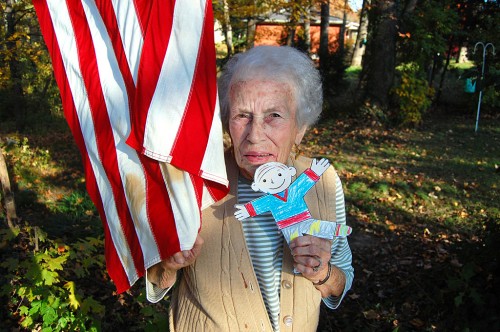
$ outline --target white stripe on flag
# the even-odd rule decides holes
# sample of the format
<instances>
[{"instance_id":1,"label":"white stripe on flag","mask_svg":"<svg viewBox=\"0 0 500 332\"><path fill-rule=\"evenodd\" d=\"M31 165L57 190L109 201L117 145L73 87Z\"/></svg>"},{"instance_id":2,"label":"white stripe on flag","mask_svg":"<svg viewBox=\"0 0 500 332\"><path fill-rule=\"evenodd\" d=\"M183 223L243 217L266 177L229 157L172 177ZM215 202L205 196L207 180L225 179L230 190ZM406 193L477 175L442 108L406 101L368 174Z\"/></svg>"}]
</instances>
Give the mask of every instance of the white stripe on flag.
<instances>
[{"instance_id":1,"label":"white stripe on flag","mask_svg":"<svg viewBox=\"0 0 500 332\"><path fill-rule=\"evenodd\" d=\"M137 79L139 66L143 43L143 39L142 30L135 9L134 0L112 0L113 5L116 18L127 60L135 85L137 84Z\"/></svg>"},{"instance_id":2,"label":"white stripe on flag","mask_svg":"<svg viewBox=\"0 0 500 332\"><path fill-rule=\"evenodd\" d=\"M159 260L160 256L156 242L149 224L146 207L146 183L144 173L136 151L127 145L125 141L130 131L129 107L125 84L121 75L113 75L120 72L114 52L106 51L112 49L112 44L97 8L92 1L86 0L83 4L92 37L97 59L99 75L108 114L113 132L114 142L116 149L120 177L125 188L127 202L144 255L144 261ZM107 220L111 222L118 219Z\"/></svg>"},{"instance_id":3,"label":"white stripe on flag","mask_svg":"<svg viewBox=\"0 0 500 332\"><path fill-rule=\"evenodd\" d=\"M120 220L118 214L111 187L105 171L99 157L96 139L87 94L80 69L77 46L71 19L64 0L53 0L47 2L61 54L70 89L71 89L82 133L85 138L85 144L102 200L107 220ZM133 260L125 237L119 224L111 223L109 225L114 244L117 250L122 265L127 272L128 279L138 279Z\"/></svg>"},{"instance_id":4,"label":"white stripe on flag","mask_svg":"<svg viewBox=\"0 0 500 332\"><path fill-rule=\"evenodd\" d=\"M220 156L224 156L223 137L223 131L220 116L219 99L217 94L212 124L211 125L209 137L207 146L200 169L201 169L201 177L208 180L223 184L227 186L228 182L226 173L225 164L220 162ZM208 205L202 204L201 209L204 209Z\"/></svg>"},{"instance_id":5,"label":"white stripe on flag","mask_svg":"<svg viewBox=\"0 0 500 332\"><path fill-rule=\"evenodd\" d=\"M189 1L176 1L174 11L171 36L166 54L161 70L156 89L151 102L146 123L144 139L144 154L161 161L170 162L171 158L171 151L178 131L182 126L183 116L190 94L194 71L196 67L198 52L192 50L198 50L202 31L205 11L205 1L201 0L197 1L191 0Z\"/></svg>"},{"instance_id":6,"label":"white stripe on flag","mask_svg":"<svg viewBox=\"0 0 500 332\"><path fill-rule=\"evenodd\" d=\"M189 173L181 170L167 163L159 162L169 195L169 198L171 203L180 244L182 250L191 250L197 237L197 232L201 224L199 208L197 204L197 199L195 190Z\"/></svg>"}]
</instances>

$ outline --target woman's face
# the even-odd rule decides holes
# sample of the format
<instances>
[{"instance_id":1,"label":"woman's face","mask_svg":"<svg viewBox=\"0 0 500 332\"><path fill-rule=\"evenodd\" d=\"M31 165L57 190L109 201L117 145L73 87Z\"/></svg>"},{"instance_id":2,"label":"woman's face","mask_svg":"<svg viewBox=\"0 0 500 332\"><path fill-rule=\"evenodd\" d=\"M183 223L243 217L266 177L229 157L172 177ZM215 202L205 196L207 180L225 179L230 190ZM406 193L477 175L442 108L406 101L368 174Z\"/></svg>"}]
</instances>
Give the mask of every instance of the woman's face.
<instances>
[{"instance_id":1,"label":"woman's face","mask_svg":"<svg viewBox=\"0 0 500 332\"><path fill-rule=\"evenodd\" d=\"M243 176L252 179L256 169L261 165L267 162L274 161L286 163L294 143L299 144L305 132L305 128L299 129L296 123L296 102L289 84L279 82L259 80L250 80L233 84L230 92L229 132L232 140L236 161Z\"/></svg>"}]
</instances>

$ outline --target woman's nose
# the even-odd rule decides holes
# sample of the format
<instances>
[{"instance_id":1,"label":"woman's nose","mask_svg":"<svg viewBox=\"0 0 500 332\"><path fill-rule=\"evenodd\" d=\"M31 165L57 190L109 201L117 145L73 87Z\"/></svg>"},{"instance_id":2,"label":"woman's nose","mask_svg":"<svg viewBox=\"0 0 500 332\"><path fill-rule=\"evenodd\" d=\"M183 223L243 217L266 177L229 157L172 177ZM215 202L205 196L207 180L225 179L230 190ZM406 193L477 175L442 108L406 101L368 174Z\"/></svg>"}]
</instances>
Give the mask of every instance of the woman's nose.
<instances>
[{"instance_id":1,"label":"woman's nose","mask_svg":"<svg viewBox=\"0 0 500 332\"><path fill-rule=\"evenodd\" d=\"M255 143L264 139L265 137L265 123L262 119L255 117L249 122L248 127L249 125L249 130L247 138L250 142Z\"/></svg>"}]
</instances>

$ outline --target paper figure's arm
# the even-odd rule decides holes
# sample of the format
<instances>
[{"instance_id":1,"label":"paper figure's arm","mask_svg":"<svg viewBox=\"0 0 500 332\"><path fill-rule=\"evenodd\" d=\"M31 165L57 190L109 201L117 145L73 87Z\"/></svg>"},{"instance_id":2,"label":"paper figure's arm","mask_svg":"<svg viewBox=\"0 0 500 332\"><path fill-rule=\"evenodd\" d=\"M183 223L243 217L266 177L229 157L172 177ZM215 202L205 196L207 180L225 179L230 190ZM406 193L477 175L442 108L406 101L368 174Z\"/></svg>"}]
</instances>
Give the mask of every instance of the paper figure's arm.
<instances>
[{"instance_id":1,"label":"paper figure's arm","mask_svg":"<svg viewBox=\"0 0 500 332\"><path fill-rule=\"evenodd\" d=\"M250 215L250 214L243 204L236 204L235 207L237 210L234 214L236 218L240 221L241 221L251 216Z\"/></svg>"},{"instance_id":2,"label":"paper figure's arm","mask_svg":"<svg viewBox=\"0 0 500 332\"><path fill-rule=\"evenodd\" d=\"M330 163L327 158L323 158L319 160L313 158L310 169L319 177L327 170L330 165Z\"/></svg>"},{"instance_id":3,"label":"paper figure's arm","mask_svg":"<svg viewBox=\"0 0 500 332\"><path fill-rule=\"evenodd\" d=\"M237 210L234 214L237 219L241 221L249 217L251 217L270 211L268 201L268 195L266 195L251 201L245 204L236 204L235 207Z\"/></svg>"},{"instance_id":4,"label":"paper figure's arm","mask_svg":"<svg viewBox=\"0 0 500 332\"><path fill-rule=\"evenodd\" d=\"M306 169L294 182L291 186L295 186L298 187L298 191L303 195L305 195L307 191L311 189L319 180L322 174L327 170L330 165L328 159L322 158L321 160L313 159L310 168Z\"/></svg>"}]
</instances>

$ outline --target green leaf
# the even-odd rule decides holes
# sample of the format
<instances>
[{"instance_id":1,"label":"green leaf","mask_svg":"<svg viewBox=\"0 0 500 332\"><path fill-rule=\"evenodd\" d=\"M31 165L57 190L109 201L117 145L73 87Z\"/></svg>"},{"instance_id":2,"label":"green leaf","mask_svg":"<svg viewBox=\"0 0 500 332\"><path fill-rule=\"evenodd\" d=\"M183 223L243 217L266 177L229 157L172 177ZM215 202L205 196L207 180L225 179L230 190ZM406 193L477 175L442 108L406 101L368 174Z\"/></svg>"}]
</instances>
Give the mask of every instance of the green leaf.
<instances>
[{"instance_id":1,"label":"green leaf","mask_svg":"<svg viewBox=\"0 0 500 332\"><path fill-rule=\"evenodd\" d=\"M145 316L152 316L154 315L154 311L152 307L150 306L144 306L146 307L141 308L141 313Z\"/></svg>"},{"instance_id":2,"label":"green leaf","mask_svg":"<svg viewBox=\"0 0 500 332\"><path fill-rule=\"evenodd\" d=\"M68 319L64 317L60 317L58 321L58 325L62 328L64 329L67 325L68 323Z\"/></svg>"},{"instance_id":3,"label":"green leaf","mask_svg":"<svg viewBox=\"0 0 500 332\"><path fill-rule=\"evenodd\" d=\"M49 256L46 249L44 252L37 253L37 254L33 256L35 262L40 263L43 261L46 261L50 259L51 258L50 255Z\"/></svg>"},{"instance_id":4,"label":"green leaf","mask_svg":"<svg viewBox=\"0 0 500 332\"><path fill-rule=\"evenodd\" d=\"M22 315L27 315L29 311L28 307L24 306L21 306L19 309L19 313Z\"/></svg>"},{"instance_id":5,"label":"green leaf","mask_svg":"<svg viewBox=\"0 0 500 332\"><path fill-rule=\"evenodd\" d=\"M75 310L79 308L81 304L77 297L75 293L75 283L71 281L65 284L64 287L66 289L70 292L69 293L68 297L70 306Z\"/></svg>"},{"instance_id":6,"label":"green leaf","mask_svg":"<svg viewBox=\"0 0 500 332\"><path fill-rule=\"evenodd\" d=\"M26 316L26 318L21 322L21 326L26 328L31 326L33 324L33 320L30 316Z\"/></svg>"},{"instance_id":7,"label":"green leaf","mask_svg":"<svg viewBox=\"0 0 500 332\"><path fill-rule=\"evenodd\" d=\"M52 258L51 257L48 261L47 259L47 264L48 268L52 270L52 271L57 270L63 270L63 266L62 265L66 262L67 258L67 253L66 255L62 255L58 257Z\"/></svg>"},{"instance_id":8,"label":"green leaf","mask_svg":"<svg viewBox=\"0 0 500 332\"><path fill-rule=\"evenodd\" d=\"M463 302L463 295L465 294L461 293L459 295L454 298L454 302L456 307L459 307Z\"/></svg>"},{"instance_id":9,"label":"green leaf","mask_svg":"<svg viewBox=\"0 0 500 332\"><path fill-rule=\"evenodd\" d=\"M31 304L31 308L29 310L29 315L32 316L39 312L41 307L41 301L33 301Z\"/></svg>"},{"instance_id":10,"label":"green leaf","mask_svg":"<svg viewBox=\"0 0 500 332\"><path fill-rule=\"evenodd\" d=\"M19 266L19 260L16 258L10 257L6 259L0 264L0 267L6 268L8 272L16 272Z\"/></svg>"},{"instance_id":11,"label":"green leaf","mask_svg":"<svg viewBox=\"0 0 500 332\"><path fill-rule=\"evenodd\" d=\"M105 310L105 307L91 297L87 298L85 298L82 304L82 310L84 314L88 314L91 311L97 314L104 314Z\"/></svg>"},{"instance_id":12,"label":"green leaf","mask_svg":"<svg viewBox=\"0 0 500 332\"><path fill-rule=\"evenodd\" d=\"M52 325L52 324L58 317L58 316L54 309L48 306L43 315L44 326L45 325Z\"/></svg>"},{"instance_id":13,"label":"green leaf","mask_svg":"<svg viewBox=\"0 0 500 332\"><path fill-rule=\"evenodd\" d=\"M462 274L461 272L462 278L466 281L468 281L476 274L475 269L475 265L472 263L468 263L463 267Z\"/></svg>"},{"instance_id":14,"label":"green leaf","mask_svg":"<svg viewBox=\"0 0 500 332\"><path fill-rule=\"evenodd\" d=\"M45 285L52 285L56 282L58 282L58 273L44 269L41 270L41 274L42 280L43 280Z\"/></svg>"}]
</instances>

